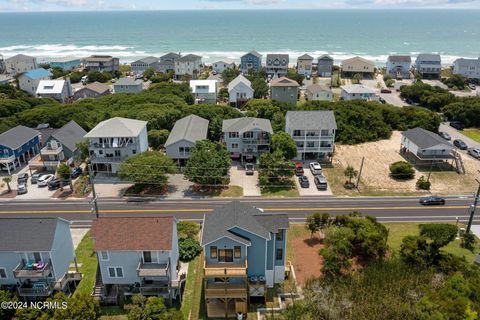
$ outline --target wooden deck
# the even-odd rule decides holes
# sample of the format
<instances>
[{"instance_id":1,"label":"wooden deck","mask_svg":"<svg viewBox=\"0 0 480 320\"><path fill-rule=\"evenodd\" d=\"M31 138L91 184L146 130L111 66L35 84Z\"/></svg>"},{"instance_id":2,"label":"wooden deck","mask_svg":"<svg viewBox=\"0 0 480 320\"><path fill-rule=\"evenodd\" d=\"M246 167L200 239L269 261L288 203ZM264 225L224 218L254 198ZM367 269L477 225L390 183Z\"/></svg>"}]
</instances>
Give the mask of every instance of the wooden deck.
<instances>
[{"instance_id":1,"label":"wooden deck","mask_svg":"<svg viewBox=\"0 0 480 320\"><path fill-rule=\"evenodd\" d=\"M245 263L241 264L227 263L220 263L210 264L204 263L204 267L205 277L247 277L247 269L248 265L245 259Z\"/></svg>"}]
</instances>

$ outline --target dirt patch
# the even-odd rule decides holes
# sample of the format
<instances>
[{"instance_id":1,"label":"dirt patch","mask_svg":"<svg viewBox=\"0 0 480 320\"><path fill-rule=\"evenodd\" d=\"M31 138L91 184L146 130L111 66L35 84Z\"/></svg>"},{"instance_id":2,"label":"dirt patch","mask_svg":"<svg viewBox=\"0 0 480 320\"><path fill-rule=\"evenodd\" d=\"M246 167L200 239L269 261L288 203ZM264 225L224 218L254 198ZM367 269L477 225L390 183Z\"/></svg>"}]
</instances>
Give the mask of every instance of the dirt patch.
<instances>
[{"instance_id":1,"label":"dirt patch","mask_svg":"<svg viewBox=\"0 0 480 320\"><path fill-rule=\"evenodd\" d=\"M0 192L0 198L15 198L17 195L17 190L13 190L9 192L7 191Z\"/></svg>"},{"instance_id":2,"label":"dirt patch","mask_svg":"<svg viewBox=\"0 0 480 320\"><path fill-rule=\"evenodd\" d=\"M304 284L307 279L314 277L319 277L321 274L321 269L323 265L323 258L318 253L324 246L319 238L316 237L312 238L304 238L300 237L293 240L293 249L294 261L293 263L295 271L297 282L300 284Z\"/></svg>"},{"instance_id":3,"label":"dirt patch","mask_svg":"<svg viewBox=\"0 0 480 320\"><path fill-rule=\"evenodd\" d=\"M65 199L71 196L72 196L73 193L69 186L63 189L64 190L58 189L52 196L52 198Z\"/></svg>"}]
</instances>

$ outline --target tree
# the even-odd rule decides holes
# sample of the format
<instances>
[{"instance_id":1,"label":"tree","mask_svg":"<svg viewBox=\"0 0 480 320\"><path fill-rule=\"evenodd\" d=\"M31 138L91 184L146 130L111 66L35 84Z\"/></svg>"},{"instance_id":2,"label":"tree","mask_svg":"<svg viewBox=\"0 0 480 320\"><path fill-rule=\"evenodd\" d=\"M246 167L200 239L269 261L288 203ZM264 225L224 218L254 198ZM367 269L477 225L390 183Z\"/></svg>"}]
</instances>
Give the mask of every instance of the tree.
<instances>
[{"instance_id":1,"label":"tree","mask_svg":"<svg viewBox=\"0 0 480 320\"><path fill-rule=\"evenodd\" d=\"M184 172L185 177L190 181L203 186L216 186L225 184L225 180L231 165L230 155L225 146L218 142L212 142L208 140L204 140L200 141L197 141L187 162Z\"/></svg>"},{"instance_id":2,"label":"tree","mask_svg":"<svg viewBox=\"0 0 480 320\"><path fill-rule=\"evenodd\" d=\"M286 159L290 159L294 158L297 154L297 148L295 142L289 134L283 131L281 131L272 135L272 139L271 144L272 151L280 151L285 158Z\"/></svg>"},{"instance_id":3,"label":"tree","mask_svg":"<svg viewBox=\"0 0 480 320\"><path fill-rule=\"evenodd\" d=\"M155 76L155 72L156 73L154 69L153 68L150 68L146 69L143 73L143 77L149 80L154 76Z\"/></svg>"},{"instance_id":4,"label":"tree","mask_svg":"<svg viewBox=\"0 0 480 320\"><path fill-rule=\"evenodd\" d=\"M430 190L431 184L430 180L429 182L423 175L417 180L416 184L416 188L422 190Z\"/></svg>"},{"instance_id":5,"label":"tree","mask_svg":"<svg viewBox=\"0 0 480 320\"><path fill-rule=\"evenodd\" d=\"M391 176L396 179L404 180L413 179L415 175L415 171L413 167L410 163L403 161L398 161L393 163L392 163L389 168L390 170Z\"/></svg>"},{"instance_id":6,"label":"tree","mask_svg":"<svg viewBox=\"0 0 480 320\"><path fill-rule=\"evenodd\" d=\"M177 310L173 309L167 310L162 297L158 297L154 296L147 298L142 295L138 294L132 297L132 303L124 306L128 310L127 319L130 320L183 320L183 316L181 312Z\"/></svg>"},{"instance_id":7,"label":"tree","mask_svg":"<svg viewBox=\"0 0 480 320\"><path fill-rule=\"evenodd\" d=\"M305 227L310 233L311 238L312 238L314 234L318 232L320 229L320 223L319 225L320 217L320 213L314 213L314 214L307 216L306 221Z\"/></svg>"},{"instance_id":8,"label":"tree","mask_svg":"<svg viewBox=\"0 0 480 320\"><path fill-rule=\"evenodd\" d=\"M85 160L89 155L89 141L86 139L84 139L76 144L77 150L76 156L77 160L81 162Z\"/></svg>"},{"instance_id":9,"label":"tree","mask_svg":"<svg viewBox=\"0 0 480 320\"><path fill-rule=\"evenodd\" d=\"M445 246L449 243L454 240L457 234L458 230L457 226L452 224L440 223L434 223L430 224L421 224L419 227L420 231L420 235L431 239L434 247L438 249Z\"/></svg>"},{"instance_id":10,"label":"tree","mask_svg":"<svg viewBox=\"0 0 480 320\"><path fill-rule=\"evenodd\" d=\"M6 183L7 185L8 191L10 194L11 190L12 192L10 184L12 180L12 177L10 176L5 176L7 177L3 177L2 181Z\"/></svg>"},{"instance_id":11,"label":"tree","mask_svg":"<svg viewBox=\"0 0 480 320\"><path fill-rule=\"evenodd\" d=\"M348 181L348 185L352 185L352 179L358 176L358 171L353 168L355 167L348 165L346 169L344 171L344 175L349 179Z\"/></svg>"},{"instance_id":12,"label":"tree","mask_svg":"<svg viewBox=\"0 0 480 320\"><path fill-rule=\"evenodd\" d=\"M14 302L18 300L8 291L4 290L0 290L0 304L3 302ZM0 319L11 319L15 313L15 310L6 308L0 307Z\"/></svg>"},{"instance_id":13,"label":"tree","mask_svg":"<svg viewBox=\"0 0 480 320\"><path fill-rule=\"evenodd\" d=\"M240 74L240 70L238 69L228 68L223 71L221 76L222 76L223 83L225 87L229 85L228 84Z\"/></svg>"},{"instance_id":14,"label":"tree","mask_svg":"<svg viewBox=\"0 0 480 320\"><path fill-rule=\"evenodd\" d=\"M55 309L54 316L54 320L72 319L85 320L95 319L99 319L101 314L99 302L94 299L91 295L85 294L74 294L71 298L67 299L66 297L61 299L60 301L66 301L68 307L64 309Z\"/></svg>"},{"instance_id":15,"label":"tree","mask_svg":"<svg viewBox=\"0 0 480 320\"><path fill-rule=\"evenodd\" d=\"M192 260L200 254L202 250L202 248L198 242L198 241L192 238L180 238L179 241L179 259L183 262L188 262Z\"/></svg>"},{"instance_id":16,"label":"tree","mask_svg":"<svg viewBox=\"0 0 480 320\"><path fill-rule=\"evenodd\" d=\"M118 175L123 179L132 182L141 187L157 185L160 187L164 187L168 182L167 174L176 173L176 167L172 160L162 153L157 151L148 151L129 158L122 163L118 171Z\"/></svg>"},{"instance_id":17,"label":"tree","mask_svg":"<svg viewBox=\"0 0 480 320\"><path fill-rule=\"evenodd\" d=\"M196 238L200 230L200 226L198 223L191 221L180 221L177 223L177 227L178 237L181 238L192 238L192 239Z\"/></svg>"},{"instance_id":18,"label":"tree","mask_svg":"<svg viewBox=\"0 0 480 320\"><path fill-rule=\"evenodd\" d=\"M267 84L264 79L265 78L258 77L254 77L256 78L251 79L252 88L254 91L254 98L256 99L260 99L264 98L268 95L268 91L269 89Z\"/></svg>"},{"instance_id":19,"label":"tree","mask_svg":"<svg viewBox=\"0 0 480 320\"><path fill-rule=\"evenodd\" d=\"M291 162L285 159L285 158L280 150L277 150L271 153L263 153L260 157L259 166L258 164L259 174L259 183L261 187L282 187L291 186L292 183L291 178L294 175L293 166Z\"/></svg>"},{"instance_id":20,"label":"tree","mask_svg":"<svg viewBox=\"0 0 480 320\"><path fill-rule=\"evenodd\" d=\"M355 84L360 84L363 78L362 74L358 73L357 73L353 75L352 79L352 83Z\"/></svg>"},{"instance_id":21,"label":"tree","mask_svg":"<svg viewBox=\"0 0 480 320\"><path fill-rule=\"evenodd\" d=\"M58 166L57 171L57 177L58 177L64 181L68 181L71 189L73 192L73 188L71 176L72 172L69 166L66 163L62 163ZM63 189L63 185L62 183L62 187Z\"/></svg>"},{"instance_id":22,"label":"tree","mask_svg":"<svg viewBox=\"0 0 480 320\"><path fill-rule=\"evenodd\" d=\"M461 245L463 245L461 246L473 252L475 250L476 238L474 234L470 232L463 234Z\"/></svg>"},{"instance_id":23,"label":"tree","mask_svg":"<svg viewBox=\"0 0 480 320\"><path fill-rule=\"evenodd\" d=\"M323 273L328 276L333 276L340 275L342 271L350 266L351 262L350 260L352 256L353 250L352 242L355 237L354 233L350 228L344 227L330 229L325 240L326 247L320 250L320 254L324 257L324 264L322 268Z\"/></svg>"},{"instance_id":24,"label":"tree","mask_svg":"<svg viewBox=\"0 0 480 320\"><path fill-rule=\"evenodd\" d=\"M297 82L300 85L302 85L303 81L305 77L306 76L297 73L295 69L288 69L286 77Z\"/></svg>"},{"instance_id":25,"label":"tree","mask_svg":"<svg viewBox=\"0 0 480 320\"><path fill-rule=\"evenodd\" d=\"M154 150L158 150L162 148L166 142L170 133L169 130L163 129L154 129L156 130L152 130L148 131L148 140L150 145Z\"/></svg>"}]
</instances>

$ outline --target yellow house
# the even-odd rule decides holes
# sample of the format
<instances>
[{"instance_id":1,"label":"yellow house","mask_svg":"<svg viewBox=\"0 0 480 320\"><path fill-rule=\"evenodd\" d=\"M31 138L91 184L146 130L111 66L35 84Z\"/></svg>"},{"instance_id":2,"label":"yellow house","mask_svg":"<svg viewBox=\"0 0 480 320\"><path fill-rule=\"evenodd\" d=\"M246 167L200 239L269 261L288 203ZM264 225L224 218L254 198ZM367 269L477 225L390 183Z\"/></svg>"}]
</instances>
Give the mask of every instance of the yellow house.
<instances>
[{"instance_id":1,"label":"yellow house","mask_svg":"<svg viewBox=\"0 0 480 320\"><path fill-rule=\"evenodd\" d=\"M373 75L375 68L375 64L371 61L358 56L342 61L342 72L343 76L352 76L355 74L359 73L364 75L369 74Z\"/></svg>"}]
</instances>

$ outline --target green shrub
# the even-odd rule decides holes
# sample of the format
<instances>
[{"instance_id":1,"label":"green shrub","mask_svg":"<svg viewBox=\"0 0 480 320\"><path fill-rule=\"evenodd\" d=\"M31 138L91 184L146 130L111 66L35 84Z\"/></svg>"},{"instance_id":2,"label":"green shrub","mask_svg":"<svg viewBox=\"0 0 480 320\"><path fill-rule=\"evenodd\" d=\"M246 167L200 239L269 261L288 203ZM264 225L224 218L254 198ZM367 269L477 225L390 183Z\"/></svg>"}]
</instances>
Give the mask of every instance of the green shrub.
<instances>
[{"instance_id":1,"label":"green shrub","mask_svg":"<svg viewBox=\"0 0 480 320\"><path fill-rule=\"evenodd\" d=\"M462 247L463 247L473 252L475 248L476 240L475 236L473 233L469 232L470 233L465 233L462 238L462 242L461 243Z\"/></svg>"},{"instance_id":2,"label":"green shrub","mask_svg":"<svg viewBox=\"0 0 480 320\"><path fill-rule=\"evenodd\" d=\"M179 259L183 262L188 262L192 260L196 257L202 252L202 248L199 243L195 239L189 238L183 238L179 239Z\"/></svg>"},{"instance_id":3,"label":"green shrub","mask_svg":"<svg viewBox=\"0 0 480 320\"><path fill-rule=\"evenodd\" d=\"M415 171L413 167L410 163L403 161L398 161L396 162L391 164L389 168L390 170L391 176L396 179L404 180L413 179L415 175Z\"/></svg>"},{"instance_id":4,"label":"green shrub","mask_svg":"<svg viewBox=\"0 0 480 320\"><path fill-rule=\"evenodd\" d=\"M422 190L430 190L431 184L431 182L424 178L426 177L422 176L417 180L416 184L416 188Z\"/></svg>"}]
</instances>

